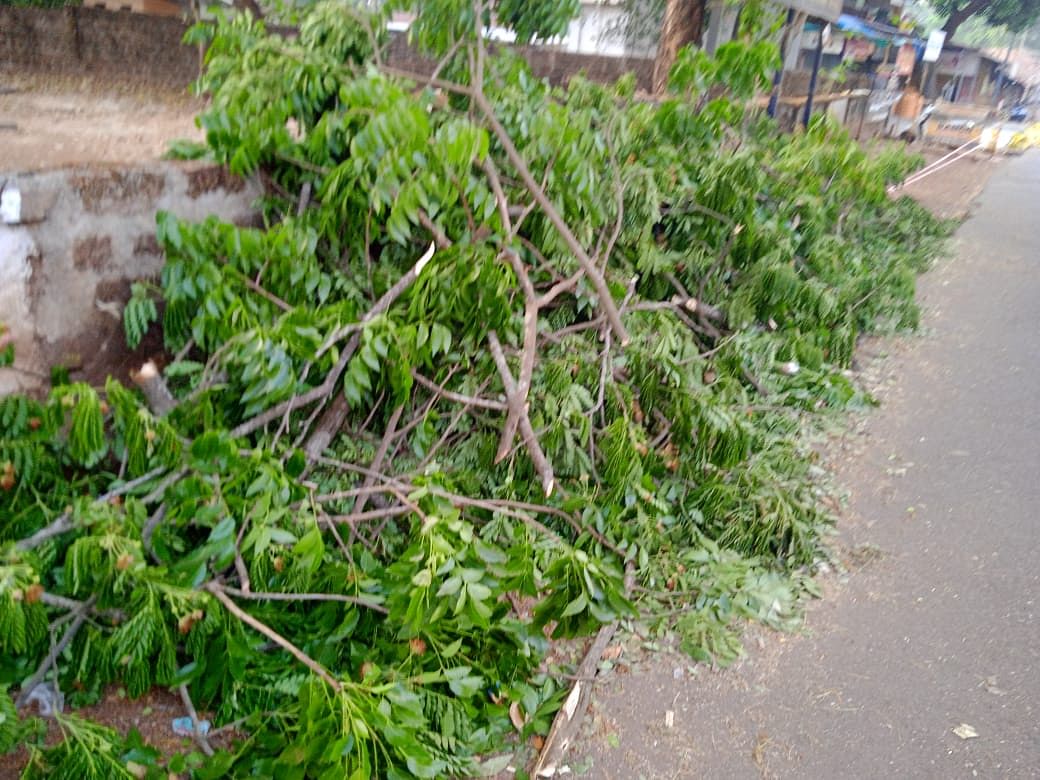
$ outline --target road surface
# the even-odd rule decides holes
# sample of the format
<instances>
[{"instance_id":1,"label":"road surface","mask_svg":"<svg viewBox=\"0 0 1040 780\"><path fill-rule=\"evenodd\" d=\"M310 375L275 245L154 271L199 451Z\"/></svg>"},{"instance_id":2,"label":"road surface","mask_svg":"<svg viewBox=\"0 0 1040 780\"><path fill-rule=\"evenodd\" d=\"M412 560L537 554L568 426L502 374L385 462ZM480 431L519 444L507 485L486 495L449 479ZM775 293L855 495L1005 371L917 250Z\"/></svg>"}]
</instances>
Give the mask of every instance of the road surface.
<instances>
[{"instance_id":1,"label":"road surface","mask_svg":"<svg viewBox=\"0 0 1040 780\"><path fill-rule=\"evenodd\" d=\"M598 688L586 734L571 759L589 778L617 778L1040 778L1040 151L1007 161L989 183L952 245L954 256L922 279L921 299L926 312L923 335L883 347L894 353L878 364L887 379L885 404L868 419L864 436L849 438L836 475L850 491L850 519L843 522L842 542L859 569L810 610L805 636L764 635L737 669L691 674L682 658L660 657ZM673 710L674 728L665 727L666 711Z\"/></svg>"}]
</instances>

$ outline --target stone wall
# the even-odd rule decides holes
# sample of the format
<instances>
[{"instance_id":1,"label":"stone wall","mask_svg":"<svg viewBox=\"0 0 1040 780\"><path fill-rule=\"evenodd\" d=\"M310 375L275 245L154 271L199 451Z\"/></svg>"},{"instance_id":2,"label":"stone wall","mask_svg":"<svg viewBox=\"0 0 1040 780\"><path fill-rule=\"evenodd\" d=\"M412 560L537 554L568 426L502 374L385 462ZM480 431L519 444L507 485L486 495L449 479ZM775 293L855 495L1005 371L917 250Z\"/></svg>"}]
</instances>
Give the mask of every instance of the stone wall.
<instances>
[{"instance_id":1,"label":"stone wall","mask_svg":"<svg viewBox=\"0 0 1040 780\"><path fill-rule=\"evenodd\" d=\"M179 19L95 8L73 7L58 9L26 8L0 5L0 68L136 82L181 89L198 76L199 54L197 49L180 43L188 25ZM584 72L593 80L612 82L629 71L635 71L640 87L649 88L652 77L653 60L577 54L541 48L527 47L521 50L537 76L547 78L554 83L564 83L577 72ZM434 64L409 47L405 35L393 34L387 50L387 61L393 66L423 74L431 73Z\"/></svg>"},{"instance_id":2,"label":"stone wall","mask_svg":"<svg viewBox=\"0 0 1040 780\"><path fill-rule=\"evenodd\" d=\"M110 372L122 379L160 344L146 342L133 354L126 349L121 316L133 280L158 277L164 261L155 238L155 213L163 209L187 219L201 220L212 214L242 224L254 221L253 205L260 188L210 164L155 163L143 167L71 169L13 176L3 183L4 220L16 218L16 224L0 224L0 317L14 335L16 358L14 368L0 368L0 395L19 390L34 391L46 386L50 366L66 366L74 378L101 383ZM16 191L20 202L16 215L10 213Z\"/></svg>"},{"instance_id":3,"label":"stone wall","mask_svg":"<svg viewBox=\"0 0 1040 780\"><path fill-rule=\"evenodd\" d=\"M73 7L46 9L0 5L0 68L27 72L88 77L182 89L199 75L199 51L181 43L187 25L179 19L95 8Z\"/></svg>"},{"instance_id":4,"label":"stone wall","mask_svg":"<svg viewBox=\"0 0 1040 780\"><path fill-rule=\"evenodd\" d=\"M542 47L518 47L518 51L527 61L536 76L547 79L554 84L565 84L574 74L583 73L592 81L610 83L630 72L634 73L639 87L645 90L651 90L654 60L646 58L580 54ZM404 35L394 34L387 48L386 61L393 67L423 75L429 75L435 67L435 62L421 56L414 48L410 47Z\"/></svg>"}]
</instances>

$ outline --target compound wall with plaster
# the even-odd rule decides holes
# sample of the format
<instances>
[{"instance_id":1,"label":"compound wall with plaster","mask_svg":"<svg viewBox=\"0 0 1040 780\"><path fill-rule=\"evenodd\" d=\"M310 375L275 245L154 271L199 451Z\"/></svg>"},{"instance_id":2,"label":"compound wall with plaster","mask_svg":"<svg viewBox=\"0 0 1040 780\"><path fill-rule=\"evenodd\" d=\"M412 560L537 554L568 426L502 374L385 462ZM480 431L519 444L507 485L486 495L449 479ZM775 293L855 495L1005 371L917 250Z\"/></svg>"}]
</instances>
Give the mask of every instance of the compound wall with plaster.
<instances>
[{"instance_id":1,"label":"compound wall with plaster","mask_svg":"<svg viewBox=\"0 0 1040 780\"><path fill-rule=\"evenodd\" d=\"M46 389L51 366L66 367L73 378L99 383L110 373L122 379L160 344L147 340L133 353L126 348L121 316L133 280L158 277L164 261L155 237L155 212L164 210L190 220L202 220L211 214L243 225L256 221L253 206L260 188L210 164L156 163L137 167L72 169L0 176L2 212L0 223L0 320L14 338L15 360L13 367L0 368L0 394Z\"/></svg>"}]
</instances>

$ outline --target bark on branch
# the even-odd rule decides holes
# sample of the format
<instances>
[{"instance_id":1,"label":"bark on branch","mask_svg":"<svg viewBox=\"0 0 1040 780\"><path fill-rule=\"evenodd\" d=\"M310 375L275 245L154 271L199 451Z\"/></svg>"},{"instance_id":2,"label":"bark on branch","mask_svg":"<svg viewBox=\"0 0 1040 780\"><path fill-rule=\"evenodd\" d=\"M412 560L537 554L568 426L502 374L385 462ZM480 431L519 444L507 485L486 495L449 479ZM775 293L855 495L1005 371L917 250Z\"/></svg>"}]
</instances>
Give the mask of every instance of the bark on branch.
<instances>
[{"instance_id":1,"label":"bark on branch","mask_svg":"<svg viewBox=\"0 0 1040 780\"><path fill-rule=\"evenodd\" d=\"M61 515L49 524L32 535L15 543L15 550L22 552L34 549L50 539L72 529L73 525L71 514L66 513ZM94 503L103 503L112 499L130 492L158 476L166 471L166 467L158 467L143 475L127 482L103 494L96 499Z\"/></svg>"},{"instance_id":2,"label":"bark on branch","mask_svg":"<svg viewBox=\"0 0 1040 780\"><path fill-rule=\"evenodd\" d=\"M498 119L490 102L482 91L473 91L471 95L474 102L484 115L490 127L502 146L510 162L520 175L525 186L576 258L595 289L601 306L622 347L627 346L630 341L630 337L621 320L620 315L605 278L539 184L505 128Z\"/></svg>"},{"instance_id":3,"label":"bark on branch","mask_svg":"<svg viewBox=\"0 0 1040 780\"><path fill-rule=\"evenodd\" d=\"M287 651L330 686L334 690L338 693L342 691L342 685L328 670L297 647L265 624L250 615L237 606L226 593L224 587L215 582L210 582L205 586L205 590L213 595L231 614L257 631Z\"/></svg>"},{"instance_id":4,"label":"bark on branch","mask_svg":"<svg viewBox=\"0 0 1040 780\"><path fill-rule=\"evenodd\" d=\"M526 396L522 396L507 363L501 344L495 332L491 330L488 335L490 351L504 385L511 416L516 416L520 433L533 464L541 479L543 491L547 497L552 493L555 481L553 469L543 451L531 424L527 412Z\"/></svg>"},{"instance_id":5,"label":"bark on branch","mask_svg":"<svg viewBox=\"0 0 1040 780\"><path fill-rule=\"evenodd\" d=\"M131 379L142 391L146 398L149 408L156 417L162 417L174 409L177 404L153 360L147 360L138 371L131 373Z\"/></svg>"},{"instance_id":6,"label":"bark on branch","mask_svg":"<svg viewBox=\"0 0 1040 780\"><path fill-rule=\"evenodd\" d=\"M338 361L320 385L307 392L289 399L242 423L231 431L233 437L245 436L271 422L286 413L329 396L359 345L363 327L376 317L386 312L402 293L415 281L432 258L436 248L432 243L429 248L410 270L377 300L360 321L339 329L328 338L317 354L322 354L347 335L353 334L341 353ZM331 408L305 447L308 454L323 451L341 425L349 410L344 400L342 405L334 404L335 412Z\"/></svg>"}]
</instances>

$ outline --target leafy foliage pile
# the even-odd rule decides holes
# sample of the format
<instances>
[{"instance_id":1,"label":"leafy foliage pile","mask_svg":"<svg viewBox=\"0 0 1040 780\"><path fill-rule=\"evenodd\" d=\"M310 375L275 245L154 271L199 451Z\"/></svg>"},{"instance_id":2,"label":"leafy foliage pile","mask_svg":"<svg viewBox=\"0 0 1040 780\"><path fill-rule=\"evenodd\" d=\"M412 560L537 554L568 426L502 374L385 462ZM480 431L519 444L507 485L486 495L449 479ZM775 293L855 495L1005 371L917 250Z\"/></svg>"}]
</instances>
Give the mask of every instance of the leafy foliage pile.
<instances>
[{"instance_id":1,"label":"leafy foliage pile","mask_svg":"<svg viewBox=\"0 0 1040 780\"><path fill-rule=\"evenodd\" d=\"M126 314L127 339L134 344L158 316L173 360L159 377L140 372L146 395L110 380L104 389L60 384L44 402L16 396L0 401L0 683L26 691L50 673L73 705L94 699L113 680L135 697L153 686L178 687L220 724L236 722L249 738L192 766L196 777L425 777L468 774L512 732L510 705L519 705L527 733L545 732L564 692L543 666L548 637L574 636L647 608L672 614L691 654L724 662L741 651L731 627L742 618L788 625L826 523L801 433L808 415L865 402L842 372L862 329L915 325L914 282L944 229L908 200L890 201L885 188L913 165L898 153L868 157L839 127L820 119L804 134L784 138L748 107L777 61L775 46L750 39L722 46L715 60L688 50L673 69L670 94L659 104L636 100L631 80L606 88L576 77L565 90L537 81L510 52L487 53L477 31L481 16L459 0L425 2L415 28L420 45L444 58L429 87L382 66L380 22L341 2L321 2L304 17L298 38L285 40L243 15L215 26L201 87L213 97L201 119L213 156L241 175L260 175L267 185L263 229L158 216L158 237L168 257L159 288L138 284ZM27 776L106 777L160 773L157 757L93 724L62 715L63 744L33 748ZM495 12L527 38L557 30L569 11L558 3L500 1ZM10 747L24 728L0 694L0 747Z\"/></svg>"}]
</instances>

